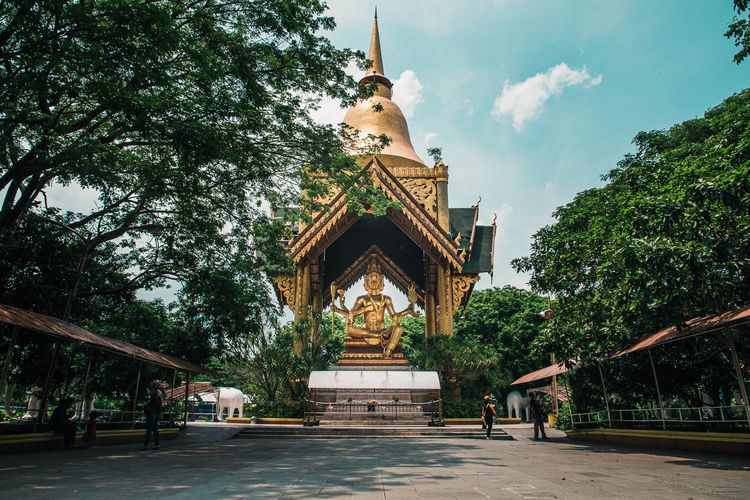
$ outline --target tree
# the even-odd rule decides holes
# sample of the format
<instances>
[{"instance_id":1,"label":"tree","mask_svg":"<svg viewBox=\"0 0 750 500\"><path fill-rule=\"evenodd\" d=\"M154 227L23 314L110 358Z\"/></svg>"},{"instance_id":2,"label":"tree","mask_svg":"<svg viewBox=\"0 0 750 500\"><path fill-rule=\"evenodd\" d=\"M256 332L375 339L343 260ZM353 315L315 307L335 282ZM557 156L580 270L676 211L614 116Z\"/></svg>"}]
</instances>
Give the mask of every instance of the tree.
<instances>
[{"instance_id":1,"label":"tree","mask_svg":"<svg viewBox=\"0 0 750 500\"><path fill-rule=\"evenodd\" d=\"M734 62L740 64L750 53L750 15L747 19L735 17L728 27L728 29L725 33L725 37L729 38L734 40L735 46L739 48L738 52L734 56ZM748 11L748 0L734 0L734 7L737 14L741 16Z\"/></svg>"},{"instance_id":2,"label":"tree","mask_svg":"<svg viewBox=\"0 0 750 500\"><path fill-rule=\"evenodd\" d=\"M636 153L628 155L604 177L607 185L578 194L572 202L555 210L556 223L539 230L534 236L531 255L513 261L515 269L532 273L532 289L557 296L556 314L537 340L537 350L557 353L565 359L598 357L644 334L703 314L714 313L750 302L750 158L750 90L732 96L700 118L684 122L665 131L642 132L635 137Z\"/></svg>"},{"instance_id":3,"label":"tree","mask_svg":"<svg viewBox=\"0 0 750 500\"><path fill-rule=\"evenodd\" d=\"M334 28L333 19L324 16L325 4L318 0L168 1L113 0L73 2L53 0L0 3L0 176L0 232L8 230L32 210L88 235L92 247L118 240L119 252L127 252L134 273L124 286L131 290L159 285L163 278L190 280L193 257L207 247L223 247L238 239L247 242L271 226L260 205L286 206L315 199L299 196L301 191L320 192L322 177L337 186L354 183L357 169L337 129L314 124L309 115L323 95L341 98L346 105L370 91L344 72L349 62L365 65L362 53L336 49L320 32ZM46 190L52 185L78 185L97 194L96 207L87 213L58 212L47 206ZM156 222L168 226L156 265L156 249L142 246L132 229ZM354 187L367 193L369 187L356 183Z\"/></svg>"},{"instance_id":4,"label":"tree","mask_svg":"<svg viewBox=\"0 0 750 500\"><path fill-rule=\"evenodd\" d=\"M542 320L537 313L546 307L546 299L533 293L511 287L474 291L465 311L456 312L454 336L437 335L432 337L424 336L424 318L404 318L405 356L414 367L438 371L448 399L456 397L458 387L464 397L477 397L485 393L502 391L516 378L543 365L548 358L548 354L532 352L532 344L539 331Z\"/></svg>"}]
</instances>

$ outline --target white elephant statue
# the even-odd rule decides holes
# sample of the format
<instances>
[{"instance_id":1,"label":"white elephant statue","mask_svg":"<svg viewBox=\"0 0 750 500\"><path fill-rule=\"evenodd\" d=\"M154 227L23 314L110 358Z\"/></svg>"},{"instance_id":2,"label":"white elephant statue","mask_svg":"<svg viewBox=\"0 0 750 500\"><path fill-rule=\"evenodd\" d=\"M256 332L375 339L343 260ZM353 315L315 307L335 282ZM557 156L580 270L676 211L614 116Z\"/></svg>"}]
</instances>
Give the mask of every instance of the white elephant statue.
<instances>
[{"instance_id":1,"label":"white elephant statue","mask_svg":"<svg viewBox=\"0 0 750 500\"><path fill-rule=\"evenodd\" d=\"M521 418L521 409L525 410L525 420L529 420L529 396L523 396L517 391L513 391L508 394L506 401L508 418L513 418L514 416L513 410L515 410L515 418Z\"/></svg>"}]
</instances>

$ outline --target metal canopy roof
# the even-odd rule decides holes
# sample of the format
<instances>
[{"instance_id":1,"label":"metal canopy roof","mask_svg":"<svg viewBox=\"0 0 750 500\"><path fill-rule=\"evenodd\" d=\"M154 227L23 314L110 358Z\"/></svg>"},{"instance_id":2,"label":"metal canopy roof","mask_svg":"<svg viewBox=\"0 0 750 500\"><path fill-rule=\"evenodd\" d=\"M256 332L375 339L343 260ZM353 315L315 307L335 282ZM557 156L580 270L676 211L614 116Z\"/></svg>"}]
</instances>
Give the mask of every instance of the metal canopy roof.
<instances>
[{"instance_id":1,"label":"metal canopy roof","mask_svg":"<svg viewBox=\"0 0 750 500\"><path fill-rule=\"evenodd\" d=\"M122 341L98 335L69 322L50 316L0 304L0 322L18 326L29 330L46 334L69 341L84 343L105 351L169 368L185 370L195 373L209 373L199 365Z\"/></svg>"},{"instance_id":2,"label":"metal canopy roof","mask_svg":"<svg viewBox=\"0 0 750 500\"><path fill-rule=\"evenodd\" d=\"M663 329L657 332L646 336L634 345L618 351L608 359L612 359L645 349L667 343L713 332L722 329L750 323L750 304L742 307L711 315L696 318L686 321L684 326L678 326L674 325ZM564 373L569 370L562 364L560 365L551 365L545 368L526 374L515 381L510 385L516 385L540 380Z\"/></svg>"},{"instance_id":3,"label":"metal canopy roof","mask_svg":"<svg viewBox=\"0 0 750 500\"><path fill-rule=\"evenodd\" d=\"M440 383L437 372L431 371L387 371L365 370L332 370L330 371L315 371L311 372L308 385L309 389L329 389L396 390L440 390Z\"/></svg>"},{"instance_id":4,"label":"metal canopy roof","mask_svg":"<svg viewBox=\"0 0 750 500\"><path fill-rule=\"evenodd\" d=\"M514 381L511 385L517 385L535 381L566 373L568 369L563 362L559 364L554 364L527 374Z\"/></svg>"},{"instance_id":5,"label":"metal canopy roof","mask_svg":"<svg viewBox=\"0 0 750 500\"><path fill-rule=\"evenodd\" d=\"M750 305L740 308L731 310L716 314L692 319L687 321L684 327L672 326L663 329L655 333L645 337L635 344L629 347L615 353L612 358L623 356L637 351L670 342L708 333L725 328L728 328L746 322L750 322Z\"/></svg>"}]
</instances>

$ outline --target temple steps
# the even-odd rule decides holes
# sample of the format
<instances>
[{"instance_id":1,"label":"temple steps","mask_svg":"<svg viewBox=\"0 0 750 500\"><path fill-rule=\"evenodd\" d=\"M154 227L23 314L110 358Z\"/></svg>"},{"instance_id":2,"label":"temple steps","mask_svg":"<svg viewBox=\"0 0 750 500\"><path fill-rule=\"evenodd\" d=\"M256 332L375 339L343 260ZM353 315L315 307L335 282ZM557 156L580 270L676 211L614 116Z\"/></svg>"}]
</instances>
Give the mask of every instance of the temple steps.
<instances>
[{"instance_id":1,"label":"temple steps","mask_svg":"<svg viewBox=\"0 0 750 500\"><path fill-rule=\"evenodd\" d=\"M298 426L266 426L257 424L251 427L246 427L233 437L237 439L318 438L361 438L365 437L380 438L442 438L485 439L484 431L478 427L473 428L413 426L382 426L362 425L306 427ZM492 440L511 440L514 438L500 429L493 429Z\"/></svg>"}]
</instances>

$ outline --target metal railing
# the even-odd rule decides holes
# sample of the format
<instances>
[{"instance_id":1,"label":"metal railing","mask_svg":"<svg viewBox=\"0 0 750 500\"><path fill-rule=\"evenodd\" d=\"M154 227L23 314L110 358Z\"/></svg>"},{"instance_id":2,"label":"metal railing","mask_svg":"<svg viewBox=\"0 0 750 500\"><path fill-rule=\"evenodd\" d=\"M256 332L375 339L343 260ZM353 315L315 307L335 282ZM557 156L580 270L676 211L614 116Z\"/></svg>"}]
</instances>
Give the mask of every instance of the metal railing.
<instances>
[{"instance_id":1,"label":"metal railing","mask_svg":"<svg viewBox=\"0 0 750 500\"><path fill-rule=\"evenodd\" d=\"M579 426L588 427L597 426L632 427L636 424L662 424L662 427L671 426L683 427L687 424L700 426L725 425L748 427L748 417L744 406L736 405L730 406L677 407L598 410L593 412L571 413L573 427Z\"/></svg>"},{"instance_id":2,"label":"metal railing","mask_svg":"<svg viewBox=\"0 0 750 500\"><path fill-rule=\"evenodd\" d=\"M434 400L418 403L395 401L361 401L325 402L306 400L305 405L304 424L309 425L317 425L321 420L342 421L355 421L359 420L374 421L411 421L415 423L428 423L434 424L441 420L442 409L440 400Z\"/></svg>"}]
</instances>

